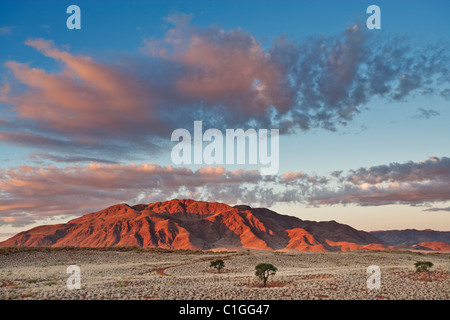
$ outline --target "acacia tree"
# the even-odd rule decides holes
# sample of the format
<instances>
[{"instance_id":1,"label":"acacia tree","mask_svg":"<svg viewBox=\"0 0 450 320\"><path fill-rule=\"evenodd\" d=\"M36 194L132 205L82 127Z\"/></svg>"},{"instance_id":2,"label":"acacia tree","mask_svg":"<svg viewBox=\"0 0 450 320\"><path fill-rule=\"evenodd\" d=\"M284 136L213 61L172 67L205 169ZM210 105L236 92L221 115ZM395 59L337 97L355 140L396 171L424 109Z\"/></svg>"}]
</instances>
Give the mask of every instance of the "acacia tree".
<instances>
[{"instance_id":1,"label":"acacia tree","mask_svg":"<svg viewBox=\"0 0 450 320\"><path fill-rule=\"evenodd\" d=\"M211 261L210 263L210 267L213 267L217 269L219 274L221 271L221 269L225 267L224 261L219 259L217 260Z\"/></svg>"},{"instance_id":2,"label":"acacia tree","mask_svg":"<svg viewBox=\"0 0 450 320\"><path fill-rule=\"evenodd\" d=\"M258 278L262 280L263 282L264 288L266 285L266 283L269 277L269 276L273 276L276 274L277 268L271 264L264 263L260 263L254 268L256 269L255 274Z\"/></svg>"},{"instance_id":3,"label":"acacia tree","mask_svg":"<svg viewBox=\"0 0 450 320\"><path fill-rule=\"evenodd\" d=\"M433 263L428 261L418 261L414 264L416 268L416 272L427 272L429 279L430 283L431 282L430 269L433 265Z\"/></svg>"}]
</instances>

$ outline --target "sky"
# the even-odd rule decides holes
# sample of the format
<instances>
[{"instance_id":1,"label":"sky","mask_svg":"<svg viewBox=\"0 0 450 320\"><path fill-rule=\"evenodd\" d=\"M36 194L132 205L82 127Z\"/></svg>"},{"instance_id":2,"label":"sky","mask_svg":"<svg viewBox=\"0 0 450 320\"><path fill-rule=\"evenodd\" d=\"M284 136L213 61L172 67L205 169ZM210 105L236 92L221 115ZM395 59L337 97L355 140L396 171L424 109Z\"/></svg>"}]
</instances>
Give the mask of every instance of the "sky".
<instances>
[{"instance_id":1,"label":"sky","mask_svg":"<svg viewBox=\"0 0 450 320\"><path fill-rule=\"evenodd\" d=\"M37 225L62 223L86 213L97 211L117 203L137 204L181 198L265 207L306 220L335 220L361 230L419 229L450 230L450 50L450 3L446 1L289 1L167 1L1 1L0 6L0 241ZM259 164L229 164L225 163L175 164L170 155L177 142L171 141L171 133L179 128L193 132L194 121L202 121L204 131L212 127L225 134L227 129L279 130L279 168L276 174L262 175ZM367 29L367 6L375 4L381 9L381 29ZM67 6L77 4L81 11L81 29L67 29Z\"/></svg>"}]
</instances>

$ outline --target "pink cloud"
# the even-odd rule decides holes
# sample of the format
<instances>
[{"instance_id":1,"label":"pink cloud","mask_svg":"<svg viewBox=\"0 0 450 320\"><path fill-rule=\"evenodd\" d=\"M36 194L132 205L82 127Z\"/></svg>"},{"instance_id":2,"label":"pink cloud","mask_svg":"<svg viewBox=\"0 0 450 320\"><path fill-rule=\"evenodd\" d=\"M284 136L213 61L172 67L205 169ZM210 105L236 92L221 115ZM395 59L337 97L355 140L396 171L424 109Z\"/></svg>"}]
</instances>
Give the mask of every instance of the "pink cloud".
<instances>
[{"instance_id":1,"label":"pink cloud","mask_svg":"<svg viewBox=\"0 0 450 320\"><path fill-rule=\"evenodd\" d=\"M285 182L289 182L293 181L297 179L303 178L306 176L303 172L299 171L300 172L293 172L289 171L285 173L284 172L283 176L282 176Z\"/></svg>"},{"instance_id":2,"label":"pink cloud","mask_svg":"<svg viewBox=\"0 0 450 320\"><path fill-rule=\"evenodd\" d=\"M122 70L96 62L89 57L72 55L55 47L53 42L40 39L31 39L26 41L27 45L37 49L45 55L62 63L64 68L58 73L50 73L38 68L30 68L28 64L9 61L5 64L12 72L15 78L28 87L25 92L12 92L10 85L3 89L0 100L14 105L15 118L28 121L34 123L22 137L14 136L17 132L1 132L5 140L22 140L26 142L35 139L46 139L50 135L57 135L74 143L90 145L104 141L105 137L129 137L137 131L141 133L134 138L138 140L151 133L160 130L160 123L155 115L157 110L153 103L155 99L151 89L131 75ZM48 143L52 143L51 138Z\"/></svg>"},{"instance_id":3,"label":"pink cloud","mask_svg":"<svg viewBox=\"0 0 450 320\"><path fill-rule=\"evenodd\" d=\"M163 39L152 40L146 40L142 51L147 54L161 58L165 60L175 62L181 66L183 70L174 81L179 93L195 101L202 101L209 106L224 104L231 108L233 114L253 118L263 117L271 107L275 107L279 112L285 112L295 103L293 93L289 90L283 65L273 58L254 37L240 29L227 31L216 28L200 29L190 25L191 16L179 14L168 17L168 21L174 25L168 30Z\"/></svg>"}]
</instances>

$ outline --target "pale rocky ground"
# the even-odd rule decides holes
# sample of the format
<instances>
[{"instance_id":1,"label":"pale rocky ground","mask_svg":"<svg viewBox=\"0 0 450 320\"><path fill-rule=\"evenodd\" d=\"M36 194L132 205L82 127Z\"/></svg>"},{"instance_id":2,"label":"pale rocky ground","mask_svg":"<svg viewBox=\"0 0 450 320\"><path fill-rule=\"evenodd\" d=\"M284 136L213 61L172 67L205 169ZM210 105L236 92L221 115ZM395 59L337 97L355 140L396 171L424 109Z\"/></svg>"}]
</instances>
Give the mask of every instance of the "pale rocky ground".
<instances>
[{"instance_id":1,"label":"pale rocky ground","mask_svg":"<svg viewBox=\"0 0 450 320\"><path fill-rule=\"evenodd\" d=\"M220 253L204 253L200 254L100 251L70 251L44 252L22 252L5 255L0 255L0 299L182 299L297 299L439 299L448 300L450 295L450 253L376 252L289 253L262 252ZM261 262L271 263L278 268L277 274L269 280L267 288L258 287L261 283L254 275L254 267ZM68 290L66 282L70 275L66 273L68 266L76 264L81 268L81 290ZM381 289L368 290L366 282L369 275L365 271L369 265L378 265L381 269ZM415 273L414 261L430 261L434 263L431 282L424 276ZM220 258L225 261L224 273L219 274L208 265L210 261Z\"/></svg>"}]
</instances>

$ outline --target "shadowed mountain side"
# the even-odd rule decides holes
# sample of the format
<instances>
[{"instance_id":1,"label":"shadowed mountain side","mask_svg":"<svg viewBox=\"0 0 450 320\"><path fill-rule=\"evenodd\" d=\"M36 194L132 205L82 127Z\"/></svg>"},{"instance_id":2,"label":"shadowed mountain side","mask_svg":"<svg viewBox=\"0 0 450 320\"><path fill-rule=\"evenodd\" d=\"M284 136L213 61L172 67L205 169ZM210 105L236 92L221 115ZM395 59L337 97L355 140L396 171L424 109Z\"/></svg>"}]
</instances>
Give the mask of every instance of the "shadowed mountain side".
<instances>
[{"instance_id":1,"label":"shadowed mountain side","mask_svg":"<svg viewBox=\"0 0 450 320\"><path fill-rule=\"evenodd\" d=\"M416 245L425 242L434 242L436 241L441 242L450 243L450 231L436 231L428 229L424 230L408 229L403 230L397 230L375 231L369 232L373 235L386 243L393 245L399 245L403 244L412 245Z\"/></svg>"},{"instance_id":2,"label":"shadowed mountain side","mask_svg":"<svg viewBox=\"0 0 450 320\"><path fill-rule=\"evenodd\" d=\"M366 249L380 250L393 248L385 245L383 241L368 233L334 221L324 222L305 221L295 217L280 214L264 208L252 208L243 205L232 207L223 203L196 201L187 199L135 205L131 207L126 204L118 204L97 212L87 214L63 224L40 226L20 233L1 243L0 246L71 246L90 247L123 246L157 247L171 249L209 250L214 249L248 249L271 250L326 251Z\"/></svg>"}]
</instances>

